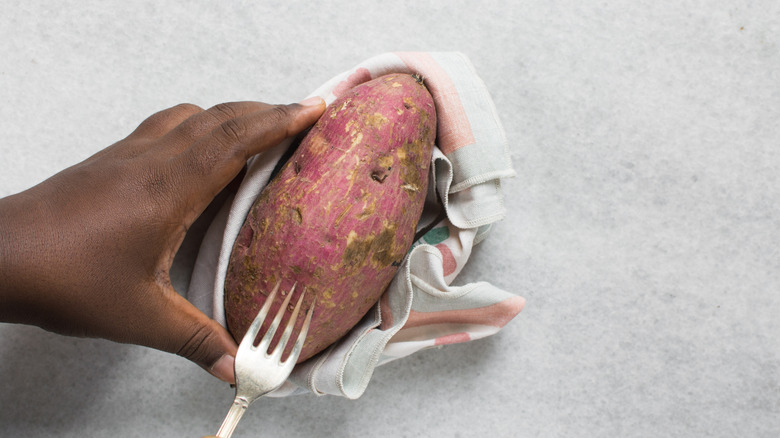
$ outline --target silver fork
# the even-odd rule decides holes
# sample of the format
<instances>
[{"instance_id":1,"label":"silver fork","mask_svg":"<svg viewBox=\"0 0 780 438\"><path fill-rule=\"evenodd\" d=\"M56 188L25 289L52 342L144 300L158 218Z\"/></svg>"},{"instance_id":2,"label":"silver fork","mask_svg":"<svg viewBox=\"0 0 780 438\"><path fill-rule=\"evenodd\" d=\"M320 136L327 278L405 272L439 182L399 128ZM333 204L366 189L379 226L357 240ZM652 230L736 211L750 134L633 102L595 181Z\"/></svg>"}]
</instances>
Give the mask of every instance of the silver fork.
<instances>
[{"instance_id":1,"label":"silver fork","mask_svg":"<svg viewBox=\"0 0 780 438\"><path fill-rule=\"evenodd\" d=\"M295 286L292 287L269 328L256 348L253 344L262 324L266 317L282 282L278 282L266 299L262 308L242 339L238 349L234 364L236 387L236 395L232 405L217 434L218 438L229 438L249 405L262 396L280 387L290 374L300 354L311 320L314 304L309 309L305 321L291 353L285 361L280 360L290 337L301 307L304 293L301 294L279 342L271 354L267 352L270 343L290 302Z\"/></svg>"}]
</instances>

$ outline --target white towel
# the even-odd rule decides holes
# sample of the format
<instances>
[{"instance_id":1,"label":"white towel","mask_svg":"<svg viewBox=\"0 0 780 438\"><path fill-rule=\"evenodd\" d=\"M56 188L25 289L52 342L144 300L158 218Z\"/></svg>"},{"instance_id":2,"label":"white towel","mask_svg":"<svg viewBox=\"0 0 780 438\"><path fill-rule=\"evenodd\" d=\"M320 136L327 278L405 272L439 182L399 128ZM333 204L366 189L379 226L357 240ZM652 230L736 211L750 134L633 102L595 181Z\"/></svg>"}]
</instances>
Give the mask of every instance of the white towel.
<instances>
[{"instance_id":1,"label":"white towel","mask_svg":"<svg viewBox=\"0 0 780 438\"><path fill-rule=\"evenodd\" d=\"M472 247L486 237L491 225L505 216L500 180L515 174L509 157L507 140L489 93L466 56L458 53L397 52L373 57L328 81L309 96L320 96L329 104L347 90L358 84L389 73L420 73L435 101L438 122L436 146L432 160L429 200L441 199L446 217L433 225L434 212L428 207L419 227L434 225L413 247L380 301L349 333L329 348L296 367L287 382L270 396L284 396L301 393L330 394L355 399L363 394L376 366L404 357L425 348L477 339L496 333L522 310L525 299L482 281L462 286L450 285L470 257ZM252 204L269 179L273 169L290 144L289 140L250 160L246 174L235 197L228 200L210 225L199 250L187 296L197 307L224 325L224 281L233 244Z\"/></svg>"}]
</instances>

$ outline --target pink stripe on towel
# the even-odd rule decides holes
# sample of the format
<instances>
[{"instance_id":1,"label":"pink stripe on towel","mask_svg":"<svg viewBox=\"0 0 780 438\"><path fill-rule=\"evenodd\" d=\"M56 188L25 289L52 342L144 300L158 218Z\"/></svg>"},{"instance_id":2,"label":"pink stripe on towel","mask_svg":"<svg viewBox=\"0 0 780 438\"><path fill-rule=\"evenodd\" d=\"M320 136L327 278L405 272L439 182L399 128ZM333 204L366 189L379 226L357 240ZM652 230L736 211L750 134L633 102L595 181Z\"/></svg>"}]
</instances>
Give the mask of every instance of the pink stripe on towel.
<instances>
[{"instance_id":1,"label":"pink stripe on towel","mask_svg":"<svg viewBox=\"0 0 780 438\"><path fill-rule=\"evenodd\" d=\"M502 327L505 325L521 311L525 303L525 299L518 296L514 296L503 301L489 306L479 308L460 310L454 310L431 312L421 312L412 309L403 329L427 325L460 323L485 325L487 326Z\"/></svg>"},{"instance_id":2,"label":"pink stripe on towel","mask_svg":"<svg viewBox=\"0 0 780 438\"><path fill-rule=\"evenodd\" d=\"M381 297L379 302L380 308L380 313L381 319L380 330L387 330L391 328L394 324L394 320L391 308L389 301L389 294L385 292Z\"/></svg>"},{"instance_id":3,"label":"pink stripe on towel","mask_svg":"<svg viewBox=\"0 0 780 438\"><path fill-rule=\"evenodd\" d=\"M445 345L459 343L467 342L471 340L470 334L463 332L459 332L461 333L456 333L439 337L434 340L434 345Z\"/></svg>"},{"instance_id":4,"label":"pink stripe on towel","mask_svg":"<svg viewBox=\"0 0 780 438\"><path fill-rule=\"evenodd\" d=\"M333 90L332 92L334 96L339 97L347 91L356 86L364 82L370 81L372 79L370 71L364 67L360 67L345 80L340 82Z\"/></svg>"},{"instance_id":5,"label":"pink stripe on towel","mask_svg":"<svg viewBox=\"0 0 780 438\"><path fill-rule=\"evenodd\" d=\"M396 52L395 54L404 62L409 69L423 75L436 104L438 122L437 145L446 156L462 147L475 143L474 136L467 116L455 86L451 79L440 65L428 53L414 52Z\"/></svg>"}]
</instances>

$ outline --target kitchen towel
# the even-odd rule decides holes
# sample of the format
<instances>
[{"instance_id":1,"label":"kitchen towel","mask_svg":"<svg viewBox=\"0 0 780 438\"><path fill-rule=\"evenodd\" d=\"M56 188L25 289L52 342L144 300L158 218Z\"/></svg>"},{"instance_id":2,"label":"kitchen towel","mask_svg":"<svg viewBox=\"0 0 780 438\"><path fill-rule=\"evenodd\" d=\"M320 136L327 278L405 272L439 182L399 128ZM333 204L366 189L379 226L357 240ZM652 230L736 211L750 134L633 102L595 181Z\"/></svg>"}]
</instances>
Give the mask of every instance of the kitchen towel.
<instances>
[{"instance_id":1,"label":"kitchen towel","mask_svg":"<svg viewBox=\"0 0 780 438\"><path fill-rule=\"evenodd\" d=\"M508 143L497 112L485 85L466 56L457 52L394 52L375 56L336 76L308 96L321 96L328 104L356 85L388 73L419 73L434 98L437 115L437 138L431 168L429 190L425 210L418 229L429 229L413 246L387 290L371 311L349 333L323 352L296 366L288 381L280 388L269 395L278 397L304 393L329 394L355 399L363 394L376 367L427 348L477 339L496 333L522 310L525 299L484 281L458 286L451 284L470 257L472 248L487 236L492 225L505 217L501 179L515 175L508 152ZM194 305L225 326L224 281L233 244L253 203L268 181L274 168L293 141L288 140L249 161L246 174L236 194L225 203L208 228L197 255L187 297Z\"/></svg>"}]
</instances>

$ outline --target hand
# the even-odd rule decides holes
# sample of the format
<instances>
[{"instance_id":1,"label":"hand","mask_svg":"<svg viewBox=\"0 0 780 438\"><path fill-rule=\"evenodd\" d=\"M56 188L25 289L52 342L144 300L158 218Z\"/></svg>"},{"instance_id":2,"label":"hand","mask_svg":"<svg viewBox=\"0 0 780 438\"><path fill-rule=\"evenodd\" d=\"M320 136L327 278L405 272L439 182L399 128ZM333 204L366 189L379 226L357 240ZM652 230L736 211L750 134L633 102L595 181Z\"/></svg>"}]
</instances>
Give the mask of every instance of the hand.
<instances>
[{"instance_id":1,"label":"hand","mask_svg":"<svg viewBox=\"0 0 780 438\"><path fill-rule=\"evenodd\" d=\"M237 346L227 330L195 308L172 288L168 271L187 230L218 193L241 171L248 158L273 146L313 124L326 107L321 98L292 105L277 106L254 102L221 104L205 111L195 105L180 105L160 112L147 119L128 137L22 193L0 199L0 321L38 325L46 330L73 336L100 337L119 342L144 345L186 357L222 380L234 383L233 362Z\"/></svg>"}]
</instances>

